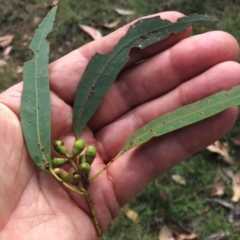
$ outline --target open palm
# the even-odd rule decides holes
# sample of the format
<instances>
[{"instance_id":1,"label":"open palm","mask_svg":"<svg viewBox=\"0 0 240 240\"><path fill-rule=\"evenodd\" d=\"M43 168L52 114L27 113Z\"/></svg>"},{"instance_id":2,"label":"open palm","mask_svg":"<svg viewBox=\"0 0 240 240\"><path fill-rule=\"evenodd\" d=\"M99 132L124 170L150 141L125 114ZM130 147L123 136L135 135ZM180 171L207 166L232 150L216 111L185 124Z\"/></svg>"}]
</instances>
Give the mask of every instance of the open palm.
<instances>
[{"instance_id":1,"label":"open palm","mask_svg":"<svg viewBox=\"0 0 240 240\"><path fill-rule=\"evenodd\" d=\"M94 144L98 150L98 155L92 166L91 175L97 172L118 153L126 139L139 128L155 118L179 107L195 101L224 89L228 89L240 84L240 66L235 62L239 53L237 41L227 33L221 32L211 32L196 36L190 37L191 29L187 29L183 34L173 35L168 39L143 50L135 49L131 52L131 59L125 69L120 74L99 108L83 132L82 137L88 144ZM98 239L87 204L84 198L66 190L49 174L38 169L31 160L28 154L22 134L19 117L22 82L8 89L0 95L0 229L0 239L72 239ZM90 192L102 229L105 230L122 206L146 186L152 180L192 154L210 144L228 131L236 119L237 109L231 108L215 116L196 124L152 140L141 147L129 151L124 154L96 179L91 183ZM52 119L52 140L61 139L70 148L74 140L72 129L72 105L77 85L89 60L96 53L108 53L127 30L126 26L101 39L90 43L72 52L49 66L51 83ZM182 15L175 12L166 12L160 14L163 19L175 20Z\"/></svg>"}]
</instances>

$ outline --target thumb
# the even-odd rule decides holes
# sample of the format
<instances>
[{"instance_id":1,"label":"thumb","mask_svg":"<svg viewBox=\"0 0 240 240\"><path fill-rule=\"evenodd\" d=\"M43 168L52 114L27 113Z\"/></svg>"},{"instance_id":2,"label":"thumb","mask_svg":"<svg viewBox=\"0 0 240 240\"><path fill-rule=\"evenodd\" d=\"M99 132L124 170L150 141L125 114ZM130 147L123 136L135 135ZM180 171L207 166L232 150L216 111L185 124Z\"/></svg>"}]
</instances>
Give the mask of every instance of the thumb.
<instances>
[{"instance_id":1,"label":"thumb","mask_svg":"<svg viewBox=\"0 0 240 240\"><path fill-rule=\"evenodd\" d=\"M16 115L7 107L4 104L0 103L0 184L0 205L5 207L1 209L0 228L1 230L8 221L18 202L28 182L32 175L33 164L29 164L29 159L27 151L25 146L24 141L21 130L20 122Z\"/></svg>"}]
</instances>

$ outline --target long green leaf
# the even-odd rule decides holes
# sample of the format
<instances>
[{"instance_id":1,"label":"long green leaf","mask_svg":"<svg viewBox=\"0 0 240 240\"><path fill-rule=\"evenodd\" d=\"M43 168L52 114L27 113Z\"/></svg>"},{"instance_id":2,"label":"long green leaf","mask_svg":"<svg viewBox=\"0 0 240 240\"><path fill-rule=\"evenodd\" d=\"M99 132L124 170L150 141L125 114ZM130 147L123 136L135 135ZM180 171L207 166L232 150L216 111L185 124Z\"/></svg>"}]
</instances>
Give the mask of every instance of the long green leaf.
<instances>
[{"instance_id":1,"label":"long green leaf","mask_svg":"<svg viewBox=\"0 0 240 240\"><path fill-rule=\"evenodd\" d=\"M84 73L77 90L75 98L73 116L73 127L76 138L80 135L82 130L94 113L119 73L129 60L129 52L134 46L142 49L155 43L163 40L170 36L173 32L174 34L179 33L187 29L189 25L201 26L217 21L209 17L198 15L192 15L181 18L176 22L172 23L166 20L163 20L158 17L144 19L137 22L129 28L128 32L119 42L115 47L113 51L108 54L103 55L99 54L94 55L90 61Z\"/></svg>"},{"instance_id":2,"label":"long green leaf","mask_svg":"<svg viewBox=\"0 0 240 240\"><path fill-rule=\"evenodd\" d=\"M28 150L31 157L37 166L44 170L48 170L50 166L51 140L51 115L50 96L49 83L48 68L49 56L48 58L49 50L49 45L46 40L48 33L51 32L57 9L56 5L48 14L34 34L30 47L34 53L34 58L24 64L23 71L23 90L21 102L21 123L23 132Z\"/></svg>"},{"instance_id":3,"label":"long green leaf","mask_svg":"<svg viewBox=\"0 0 240 240\"><path fill-rule=\"evenodd\" d=\"M136 132L127 140L122 149L118 155L120 155L134 147L138 146L150 140L151 138L160 136L202 120L214 115L232 106L240 105L240 86L238 86L229 91L222 91L216 94L210 96L194 103L184 106L162 116L154 120L140 129Z\"/></svg>"}]
</instances>

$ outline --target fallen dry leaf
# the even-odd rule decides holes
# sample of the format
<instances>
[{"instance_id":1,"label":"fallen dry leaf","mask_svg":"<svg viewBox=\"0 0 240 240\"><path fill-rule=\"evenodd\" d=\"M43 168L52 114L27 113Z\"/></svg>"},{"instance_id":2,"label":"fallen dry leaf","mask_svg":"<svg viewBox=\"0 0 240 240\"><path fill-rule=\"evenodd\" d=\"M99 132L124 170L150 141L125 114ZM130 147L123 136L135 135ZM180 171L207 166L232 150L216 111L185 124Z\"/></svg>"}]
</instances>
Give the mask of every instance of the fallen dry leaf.
<instances>
[{"instance_id":1,"label":"fallen dry leaf","mask_svg":"<svg viewBox=\"0 0 240 240\"><path fill-rule=\"evenodd\" d=\"M173 237L172 233L169 228L165 225L163 225L163 227L161 229L159 233L158 240L177 240Z\"/></svg>"},{"instance_id":2,"label":"fallen dry leaf","mask_svg":"<svg viewBox=\"0 0 240 240\"><path fill-rule=\"evenodd\" d=\"M132 15L136 12L128 10L119 8L115 8L115 10L118 14L123 15Z\"/></svg>"},{"instance_id":3,"label":"fallen dry leaf","mask_svg":"<svg viewBox=\"0 0 240 240\"><path fill-rule=\"evenodd\" d=\"M179 175L172 175L171 178L177 183L181 185L186 185L187 183L185 179Z\"/></svg>"},{"instance_id":4,"label":"fallen dry leaf","mask_svg":"<svg viewBox=\"0 0 240 240\"><path fill-rule=\"evenodd\" d=\"M51 6L55 6L55 5L59 4L60 0L53 0L51 4Z\"/></svg>"},{"instance_id":5,"label":"fallen dry leaf","mask_svg":"<svg viewBox=\"0 0 240 240\"><path fill-rule=\"evenodd\" d=\"M23 71L23 67L21 66L17 66L16 71L17 74L21 74Z\"/></svg>"},{"instance_id":6,"label":"fallen dry leaf","mask_svg":"<svg viewBox=\"0 0 240 240\"><path fill-rule=\"evenodd\" d=\"M124 212L128 218L134 222L135 224L137 222L138 218L138 213L133 210L130 208L126 206L125 208L124 206Z\"/></svg>"},{"instance_id":7,"label":"fallen dry leaf","mask_svg":"<svg viewBox=\"0 0 240 240\"><path fill-rule=\"evenodd\" d=\"M230 236L230 232L226 231L221 231L217 233L214 233L204 238L204 239L209 240L219 240L226 239L226 237Z\"/></svg>"},{"instance_id":8,"label":"fallen dry leaf","mask_svg":"<svg viewBox=\"0 0 240 240\"><path fill-rule=\"evenodd\" d=\"M45 3L42 5L46 8L50 8L56 6L58 3L59 5L60 0L54 0L50 3Z\"/></svg>"},{"instance_id":9,"label":"fallen dry leaf","mask_svg":"<svg viewBox=\"0 0 240 240\"><path fill-rule=\"evenodd\" d=\"M121 19L119 18L117 19L113 22L109 23L105 23L103 26L110 29L113 28L115 28L117 25L118 27L118 25L121 21Z\"/></svg>"},{"instance_id":10,"label":"fallen dry leaf","mask_svg":"<svg viewBox=\"0 0 240 240\"><path fill-rule=\"evenodd\" d=\"M239 202L240 198L240 172L236 173L233 177L232 182L233 196L231 200L233 202Z\"/></svg>"},{"instance_id":11,"label":"fallen dry leaf","mask_svg":"<svg viewBox=\"0 0 240 240\"><path fill-rule=\"evenodd\" d=\"M223 181L219 181L215 183L212 190L211 195L212 197L221 196L225 194L225 190L226 186L224 182Z\"/></svg>"},{"instance_id":12,"label":"fallen dry leaf","mask_svg":"<svg viewBox=\"0 0 240 240\"><path fill-rule=\"evenodd\" d=\"M207 213L211 210L210 206L208 206L204 207L201 211L201 213Z\"/></svg>"},{"instance_id":13,"label":"fallen dry leaf","mask_svg":"<svg viewBox=\"0 0 240 240\"><path fill-rule=\"evenodd\" d=\"M190 232L189 231L189 230L175 219L168 214L169 213L164 212L164 221L172 230L174 234L187 234L185 235L192 233Z\"/></svg>"},{"instance_id":14,"label":"fallen dry leaf","mask_svg":"<svg viewBox=\"0 0 240 240\"><path fill-rule=\"evenodd\" d=\"M39 25L39 24L41 21L42 20L40 16L35 16L37 15L34 16L32 21L33 21L35 25Z\"/></svg>"},{"instance_id":15,"label":"fallen dry leaf","mask_svg":"<svg viewBox=\"0 0 240 240\"><path fill-rule=\"evenodd\" d=\"M22 43L22 46L25 47L29 45L29 43L25 41L25 42Z\"/></svg>"},{"instance_id":16,"label":"fallen dry leaf","mask_svg":"<svg viewBox=\"0 0 240 240\"><path fill-rule=\"evenodd\" d=\"M226 179L225 177L232 179L234 175L234 172L232 167L222 167L221 169L220 167L220 171L219 173L222 179Z\"/></svg>"},{"instance_id":17,"label":"fallen dry leaf","mask_svg":"<svg viewBox=\"0 0 240 240\"><path fill-rule=\"evenodd\" d=\"M8 63L4 60L0 59L0 67L6 66L7 64Z\"/></svg>"},{"instance_id":18,"label":"fallen dry leaf","mask_svg":"<svg viewBox=\"0 0 240 240\"><path fill-rule=\"evenodd\" d=\"M176 240L193 240L197 238L199 236L196 234L192 233L190 234L181 234L177 235L177 236Z\"/></svg>"},{"instance_id":19,"label":"fallen dry leaf","mask_svg":"<svg viewBox=\"0 0 240 240\"><path fill-rule=\"evenodd\" d=\"M235 161L233 159L229 154L228 149L224 146L222 145L220 141L216 141L215 143L207 147L207 148L209 151L217 153L221 155L224 161L231 165L235 165Z\"/></svg>"},{"instance_id":20,"label":"fallen dry leaf","mask_svg":"<svg viewBox=\"0 0 240 240\"><path fill-rule=\"evenodd\" d=\"M166 194L163 190L160 190L159 192L161 197L163 201L164 202L168 202L168 198Z\"/></svg>"},{"instance_id":21,"label":"fallen dry leaf","mask_svg":"<svg viewBox=\"0 0 240 240\"><path fill-rule=\"evenodd\" d=\"M4 48L8 46L12 43L14 36L15 35L7 35L0 37L0 47Z\"/></svg>"},{"instance_id":22,"label":"fallen dry leaf","mask_svg":"<svg viewBox=\"0 0 240 240\"><path fill-rule=\"evenodd\" d=\"M13 47L14 46L9 46L5 48L3 54L4 57L8 56L10 53Z\"/></svg>"},{"instance_id":23,"label":"fallen dry leaf","mask_svg":"<svg viewBox=\"0 0 240 240\"><path fill-rule=\"evenodd\" d=\"M90 35L94 40L98 39L102 37L102 35L99 30L96 29L92 27L85 25L79 24L79 27L84 31Z\"/></svg>"},{"instance_id":24,"label":"fallen dry leaf","mask_svg":"<svg viewBox=\"0 0 240 240\"><path fill-rule=\"evenodd\" d=\"M210 198L212 199L208 198L205 198L206 201L210 202L214 202L219 204L225 207L230 209L234 209L234 205L229 201L224 200L216 198Z\"/></svg>"}]
</instances>

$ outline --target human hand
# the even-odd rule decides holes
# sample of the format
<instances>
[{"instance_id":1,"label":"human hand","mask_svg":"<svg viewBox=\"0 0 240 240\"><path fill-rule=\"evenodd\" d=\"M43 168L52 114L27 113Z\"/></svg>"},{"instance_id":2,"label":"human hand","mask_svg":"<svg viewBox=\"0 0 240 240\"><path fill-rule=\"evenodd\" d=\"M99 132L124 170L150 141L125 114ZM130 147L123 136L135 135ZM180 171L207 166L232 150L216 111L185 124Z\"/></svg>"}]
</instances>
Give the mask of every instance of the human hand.
<instances>
[{"instance_id":1,"label":"human hand","mask_svg":"<svg viewBox=\"0 0 240 240\"><path fill-rule=\"evenodd\" d=\"M240 84L240 65L235 62L239 53L239 47L236 40L228 34L223 32L211 32L191 37L191 28L183 33L174 35L168 39L142 50L134 48L131 53L131 60L115 82L96 113L84 130L82 137L88 145L93 144L98 148L98 154L91 168L92 176L106 165L118 152L127 138L139 128L155 118L179 107L201 99L214 93ZM28 154L22 134L19 117L22 82L8 89L0 95L0 210L0 239L42 239L43 235L47 239L98 239L85 198L65 189L49 174L38 169L31 160ZM150 141L141 147L127 152L120 157L90 185L90 192L102 230L106 229L121 207L140 191L151 181L194 153L207 146L226 133L234 123L237 115L237 108L231 108L215 116L198 123ZM101 39L90 43L70 53L49 66L51 85L52 117L52 140L61 139L70 148L74 140L72 129L72 105L77 85L89 60L96 52L103 53L108 53L126 32L127 26ZM166 12L160 14L162 18L174 21L182 15L175 12ZM138 65L134 63L147 59Z\"/></svg>"}]
</instances>

